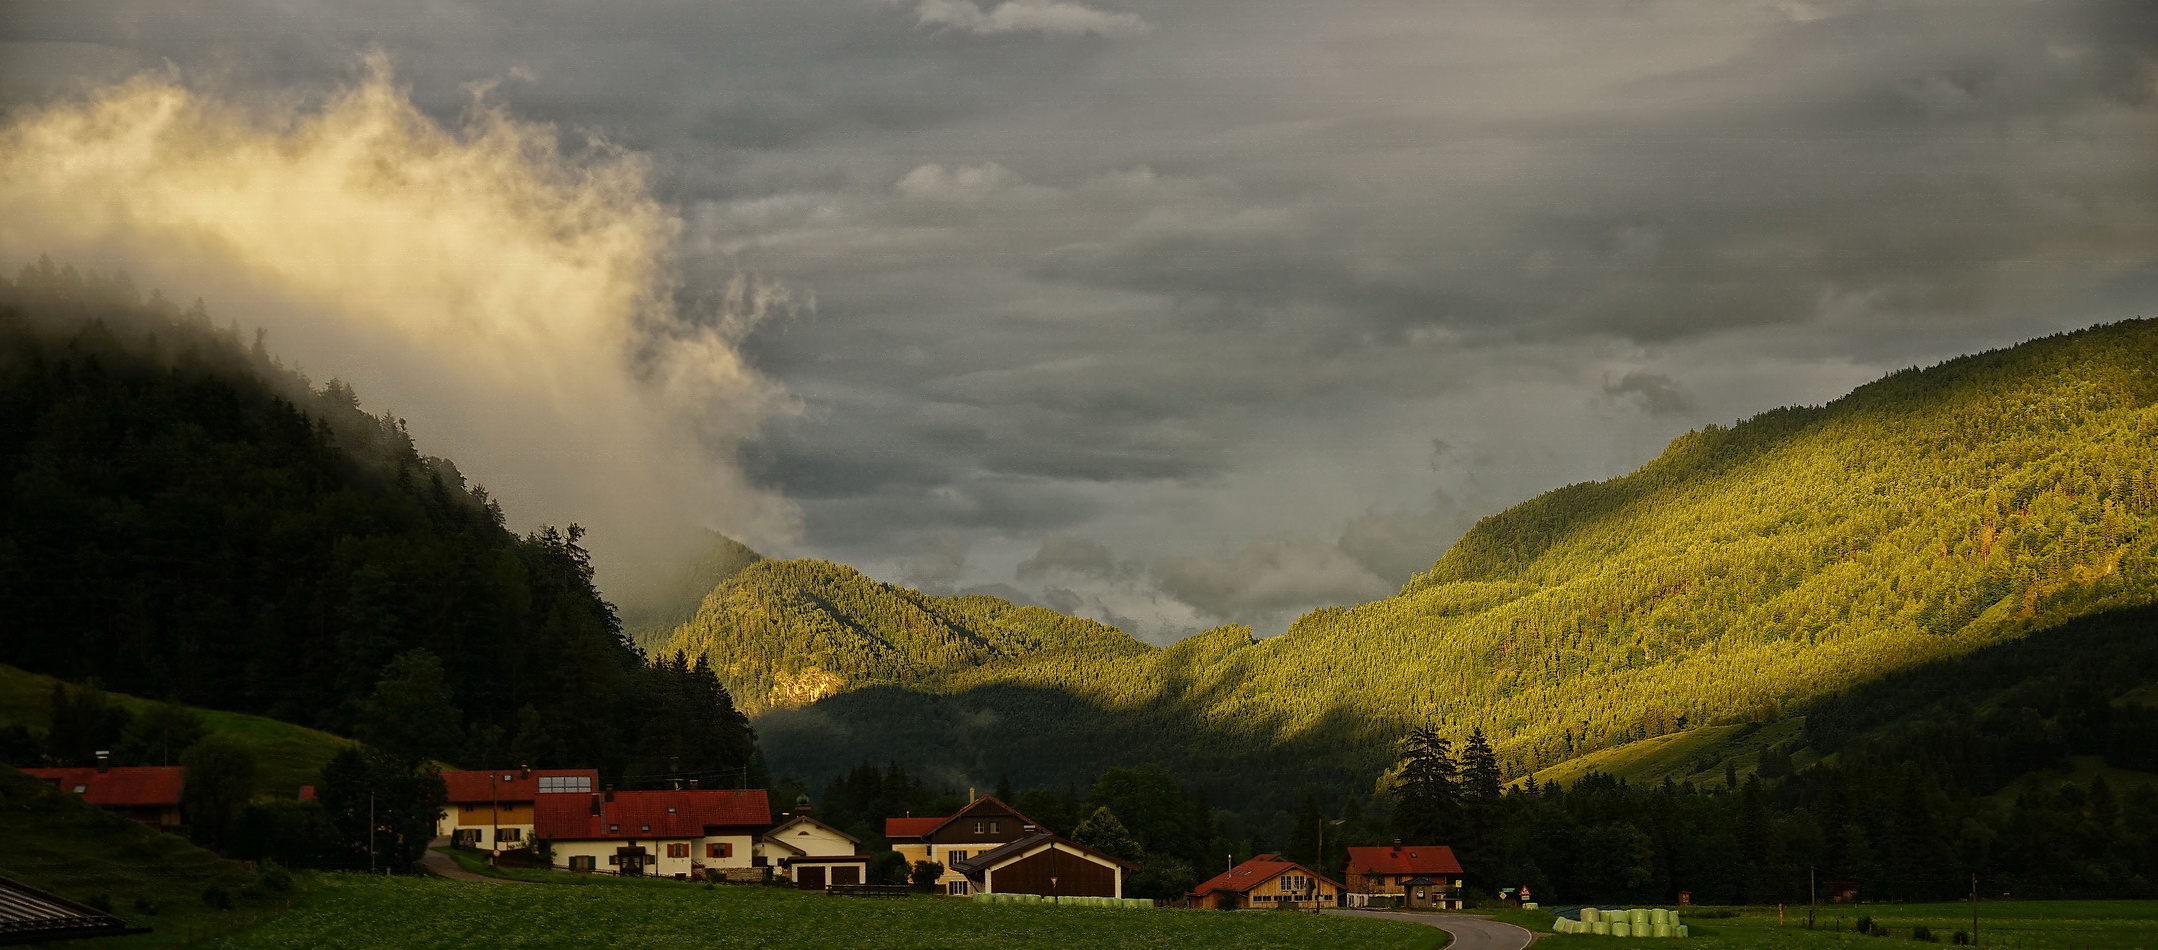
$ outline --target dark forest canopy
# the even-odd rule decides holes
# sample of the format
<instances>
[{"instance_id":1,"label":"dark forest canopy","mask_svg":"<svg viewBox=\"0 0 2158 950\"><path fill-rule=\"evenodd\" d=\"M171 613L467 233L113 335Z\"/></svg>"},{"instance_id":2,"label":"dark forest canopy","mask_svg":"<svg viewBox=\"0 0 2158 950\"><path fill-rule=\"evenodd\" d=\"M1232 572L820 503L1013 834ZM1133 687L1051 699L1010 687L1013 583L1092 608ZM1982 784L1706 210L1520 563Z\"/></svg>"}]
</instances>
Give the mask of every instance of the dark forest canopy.
<instances>
[{"instance_id":1,"label":"dark forest canopy","mask_svg":"<svg viewBox=\"0 0 2158 950\"><path fill-rule=\"evenodd\" d=\"M579 527L510 533L498 505L446 460L422 455L402 420L363 412L353 388L335 379L319 386L270 358L261 335L216 326L199 302L185 310L153 292L145 301L123 276L86 275L43 261L0 283L0 630L0 662L142 696L267 715L347 735L418 744L415 751L464 765L598 766L610 775L651 780L671 774L762 775L752 732L710 670L679 661L652 664L624 638L613 608L597 595ZM442 719L411 729L414 708Z\"/></svg>"}]
</instances>

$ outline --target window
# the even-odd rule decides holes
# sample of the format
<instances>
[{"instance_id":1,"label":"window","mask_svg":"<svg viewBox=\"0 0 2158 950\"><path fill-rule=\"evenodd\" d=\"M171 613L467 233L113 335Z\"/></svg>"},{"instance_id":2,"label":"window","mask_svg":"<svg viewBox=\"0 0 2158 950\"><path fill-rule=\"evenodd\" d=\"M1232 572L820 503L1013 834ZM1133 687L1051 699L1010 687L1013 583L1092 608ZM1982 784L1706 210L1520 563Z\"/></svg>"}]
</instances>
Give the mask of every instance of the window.
<instances>
[{"instance_id":1,"label":"window","mask_svg":"<svg viewBox=\"0 0 2158 950\"><path fill-rule=\"evenodd\" d=\"M649 834L651 831L651 826L648 824L644 824L640 826L640 832Z\"/></svg>"},{"instance_id":2,"label":"window","mask_svg":"<svg viewBox=\"0 0 2158 950\"><path fill-rule=\"evenodd\" d=\"M732 843L706 843L706 856L712 858L732 858Z\"/></svg>"},{"instance_id":3,"label":"window","mask_svg":"<svg viewBox=\"0 0 2158 950\"><path fill-rule=\"evenodd\" d=\"M607 862L611 865L620 865L621 861L621 855L610 855Z\"/></svg>"},{"instance_id":4,"label":"window","mask_svg":"<svg viewBox=\"0 0 2158 950\"><path fill-rule=\"evenodd\" d=\"M989 833L994 834L999 833L1000 821L992 820L989 824Z\"/></svg>"},{"instance_id":5,"label":"window","mask_svg":"<svg viewBox=\"0 0 2158 950\"><path fill-rule=\"evenodd\" d=\"M608 833L612 834L616 834L620 833L620 828L619 824L608 824Z\"/></svg>"},{"instance_id":6,"label":"window","mask_svg":"<svg viewBox=\"0 0 2158 950\"><path fill-rule=\"evenodd\" d=\"M947 883L947 894L955 896L963 896L969 893L969 882L965 880L957 880Z\"/></svg>"},{"instance_id":7,"label":"window","mask_svg":"<svg viewBox=\"0 0 2158 950\"><path fill-rule=\"evenodd\" d=\"M86 793L87 789L87 785L83 784L77 784L72 789L73 793L78 794Z\"/></svg>"},{"instance_id":8,"label":"window","mask_svg":"<svg viewBox=\"0 0 2158 950\"><path fill-rule=\"evenodd\" d=\"M964 850L952 850L947 853L948 861L955 862L962 861L969 857L971 852Z\"/></svg>"},{"instance_id":9,"label":"window","mask_svg":"<svg viewBox=\"0 0 2158 950\"><path fill-rule=\"evenodd\" d=\"M522 840L522 828L498 828L496 832L496 842L517 842Z\"/></svg>"},{"instance_id":10,"label":"window","mask_svg":"<svg viewBox=\"0 0 2158 950\"><path fill-rule=\"evenodd\" d=\"M974 822L974 834L985 834L986 822L978 820Z\"/></svg>"},{"instance_id":11,"label":"window","mask_svg":"<svg viewBox=\"0 0 2158 950\"><path fill-rule=\"evenodd\" d=\"M594 869L595 865L594 857L588 855L570 856L568 867L574 871L590 871Z\"/></svg>"},{"instance_id":12,"label":"window","mask_svg":"<svg viewBox=\"0 0 2158 950\"><path fill-rule=\"evenodd\" d=\"M671 805L667 807L666 812L669 814L676 814L677 810L676 806L671 806Z\"/></svg>"},{"instance_id":13,"label":"window","mask_svg":"<svg viewBox=\"0 0 2158 950\"><path fill-rule=\"evenodd\" d=\"M686 858L690 856L690 846L686 843L671 843L667 845L667 856L670 858Z\"/></svg>"},{"instance_id":14,"label":"window","mask_svg":"<svg viewBox=\"0 0 2158 950\"><path fill-rule=\"evenodd\" d=\"M537 792L542 793L569 793L574 792L589 793L592 788L592 779L588 776L540 776L537 781Z\"/></svg>"}]
</instances>

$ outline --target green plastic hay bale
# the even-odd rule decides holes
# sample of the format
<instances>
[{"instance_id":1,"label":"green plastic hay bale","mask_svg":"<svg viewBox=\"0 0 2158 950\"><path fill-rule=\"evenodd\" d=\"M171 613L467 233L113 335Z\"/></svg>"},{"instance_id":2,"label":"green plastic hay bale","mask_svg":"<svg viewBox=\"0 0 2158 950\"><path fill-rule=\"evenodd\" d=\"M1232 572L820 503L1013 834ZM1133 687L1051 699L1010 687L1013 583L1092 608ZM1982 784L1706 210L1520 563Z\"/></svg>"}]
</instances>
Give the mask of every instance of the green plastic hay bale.
<instances>
[{"instance_id":1,"label":"green plastic hay bale","mask_svg":"<svg viewBox=\"0 0 2158 950\"><path fill-rule=\"evenodd\" d=\"M1521 907L1526 910L1534 910L1539 909L1539 902L1528 901L1530 902L1523 902Z\"/></svg>"},{"instance_id":2,"label":"green plastic hay bale","mask_svg":"<svg viewBox=\"0 0 2158 950\"><path fill-rule=\"evenodd\" d=\"M1598 920L1591 925L1592 933L1598 935L1611 935L1613 924L1607 921L1602 920Z\"/></svg>"},{"instance_id":3,"label":"green plastic hay bale","mask_svg":"<svg viewBox=\"0 0 2158 950\"><path fill-rule=\"evenodd\" d=\"M1679 938L1685 938L1689 936L1690 930L1687 925L1674 925L1675 936Z\"/></svg>"},{"instance_id":4,"label":"green plastic hay bale","mask_svg":"<svg viewBox=\"0 0 2158 950\"><path fill-rule=\"evenodd\" d=\"M1664 923L1652 924L1652 930L1653 936L1660 938L1668 938L1673 936L1673 931L1671 925Z\"/></svg>"},{"instance_id":5,"label":"green plastic hay bale","mask_svg":"<svg viewBox=\"0 0 2158 950\"><path fill-rule=\"evenodd\" d=\"M1668 923L1668 911L1662 908L1650 908L1649 913L1648 922L1651 926Z\"/></svg>"},{"instance_id":6,"label":"green plastic hay bale","mask_svg":"<svg viewBox=\"0 0 2158 950\"><path fill-rule=\"evenodd\" d=\"M1635 908L1627 911L1628 923L1637 932L1642 930L1649 925L1649 912L1645 909Z\"/></svg>"},{"instance_id":7,"label":"green plastic hay bale","mask_svg":"<svg viewBox=\"0 0 2158 950\"><path fill-rule=\"evenodd\" d=\"M1599 921L1601 917L1601 913L1599 909L1591 906L1580 909L1580 920L1584 923L1593 924Z\"/></svg>"},{"instance_id":8,"label":"green plastic hay bale","mask_svg":"<svg viewBox=\"0 0 2158 950\"><path fill-rule=\"evenodd\" d=\"M1633 929L1629 923L1623 922L1613 922L1610 927L1610 935L1617 937L1631 937Z\"/></svg>"}]
</instances>

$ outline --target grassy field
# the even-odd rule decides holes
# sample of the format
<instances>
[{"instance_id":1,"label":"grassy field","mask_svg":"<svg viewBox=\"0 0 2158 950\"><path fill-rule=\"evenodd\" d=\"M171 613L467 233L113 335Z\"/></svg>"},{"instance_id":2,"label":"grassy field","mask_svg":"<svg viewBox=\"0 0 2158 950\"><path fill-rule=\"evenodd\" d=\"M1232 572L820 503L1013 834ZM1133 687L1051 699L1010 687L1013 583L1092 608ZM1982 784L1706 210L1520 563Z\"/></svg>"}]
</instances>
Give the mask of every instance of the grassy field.
<instances>
[{"instance_id":1,"label":"grassy field","mask_svg":"<svg viewBox=\"0 0 2158 950\"><path fill-rule=\"evenodd\" d=\"M581 887L324 874L308 877L309 897L293 909L257 928L217 942L218 947L430 948L623 946L811 950L883 950L1039 947L1061 950L1119 950L1145 948L1265 950L1434 950L1445 938L1439 931L1411 924L1276 912L1145 910L986 904L923 896L900 899L843 898L772 888L607 880Z\"/></svg>"},{"instance_id":2,"label":"grassy field","mask_svg":"<svg viewBox=\"0 0 2158 950\"><path fill-rule=\"evenodd\" d=\"M348 741L340 737L269 718L214 710L196 709L208 730L230 736L254 750L258 763L257 794L290 798L301 785L317 784L320 769ZM37 732L49 727L52 678L0 664L0 725L22 724ZM123 694L109 693L113 700L136 714L154 704L150 701Z\"/></svg>"},{"instance_id":3,"label":"grassy field","mask_svg":"<svg viewBox=\"0 0 2158 950\"><path fill-rule=\"evenodd\" d=\"M230 933L269 917L297 895L261 888L257 875L241 864L219 857L180 838L108 813L13 770L0 767L0 874L83 902L102 903L135 925L153 928L151 934L97 941L95 946L113 948L178 946L200 936ZM214 909L203 901L204 889L213 883L232 896L233 909Z\"/></svg>"},{"instance_id":4,"label":"grassy field","mask_svg":"<svg viewBox=\"0 0 2158 950\"><path fill-rule=\"evenodd\" d=\"M1899 905L1829 905L1822 908L1814 931L1804 929L1804 907L1789 908L1780 927L1775 908L1681 908L1693 935L1683 945L1698 948L1795 948L1861 946L1883 947L1910 946L1915 927L1928 927L1942 946L1950 946L1953 933L1971 930L1970 905L1961 903ZM2158 950L2158 901L1990 901L1981 903L1977 946L2021 950ZM1554 934L1538 939L1536 948L1611 946L1616 937ZM1548 931L1552 916L1537 912L1504 911L1492 915L1539 931ZM1857 917L1870 916L1898 943L1889 943L1853 932ZM1698 915L1735 909L1737 916L1721 919Z\"/></svg>"}]
</instances>

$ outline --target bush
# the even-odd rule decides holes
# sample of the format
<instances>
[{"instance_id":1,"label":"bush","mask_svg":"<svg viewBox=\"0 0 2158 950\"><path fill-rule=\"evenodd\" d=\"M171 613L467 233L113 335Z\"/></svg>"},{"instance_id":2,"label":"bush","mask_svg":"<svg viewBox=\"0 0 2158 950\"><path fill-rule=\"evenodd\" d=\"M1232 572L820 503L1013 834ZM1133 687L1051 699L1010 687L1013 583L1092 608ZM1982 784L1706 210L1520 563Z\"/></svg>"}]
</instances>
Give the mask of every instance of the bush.
<instances>
[{"instance_id":1,"label":"bush","mask_svg":"<svg viewBox=\"0 0 2158 950\"><path fill-rule=\"evenodd\" d=\"M1854 931L1861 934L1870 934L1873 929L1873 919L1869 916L1863 916L1858 918L1854 925Z\"/></svg>"},{"instance_id":2,"label":"bush","mask_svg":"<svg viewBox=\"0 0 2158 950\"><path fill-rule=\"evenodd\" d=\"M1912 939L1919 941L1935 943L1939 942L1937 937L1932 933L1928 927L1921 925L1915 927L1912 933Z\"/></svg>"},{"instance_id":3,"label":"bush","mask_svg":"<svg viewBox=\"0 0 2158 950\"><path fill-rule=\"evenodd\" d=\"M230 910L233 906L232 896L223 886L214 883L205 887L201 894L201 898L205 905L217 910Z\"/></svg>"},{"instance_id":4,"label":"bush","mask_svg":"<svg viewBox=\"0 0 2158 950\"><path fill-rule=\"evenodd\" d=\"M291 872L274 861L265 859L261 864L257 882L265 890L275 892L290 891L294 880Z\"/></svg>"},{"instance_id":5,"label":"bush","mask_svg":"<svg viewBox=\"0 0 2158 950\"><path fill-rule=\"evenodd\" d=\"M1970 935L1966 931L1960 930L1956 930L1952 936L1952 943L1956 945L1969 945L1971 941Z\"/></svg>"}]
</instances>

